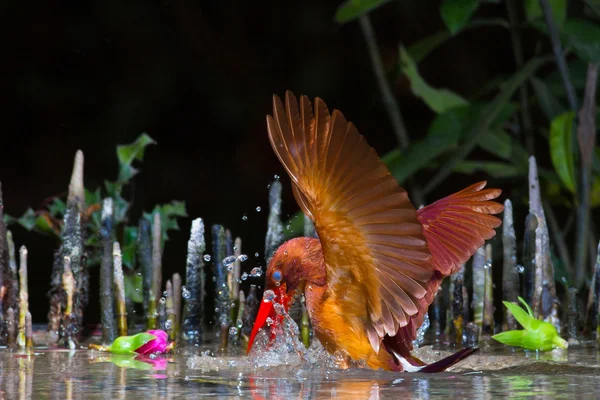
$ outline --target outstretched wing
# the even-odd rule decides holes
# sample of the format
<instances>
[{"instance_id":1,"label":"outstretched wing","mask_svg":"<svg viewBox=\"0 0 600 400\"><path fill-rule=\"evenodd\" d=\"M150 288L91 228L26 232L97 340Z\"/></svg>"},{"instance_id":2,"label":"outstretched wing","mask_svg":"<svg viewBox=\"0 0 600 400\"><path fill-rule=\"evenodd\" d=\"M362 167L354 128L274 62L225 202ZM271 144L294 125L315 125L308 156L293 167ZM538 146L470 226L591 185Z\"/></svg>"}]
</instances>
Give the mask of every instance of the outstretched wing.
<instances>
[{"instance_id":1,"label":"outstretched wing","mask_svg":"<svg viewBox=\"0 0 600 400\"><path fill-rule=\"evenodd\" d=\"M330 115L325 103L319 97L315 100L314 109L306 96L302 96L299 105L293 94L287 91L285 108L278 96L274 96L274 115L267 117L269 136L273 148L292 180L294 196L306 215L313 220L321 242L327 267L328 286L342 301L352 306L357 315L365 315L365 323L371 344L377 352L384 335L393 336L419 312L420 300L427 295L427 285L435 269L417 213L405 190L401 188L380 159L352 123L348 123L337 109ZM365 296L361 299L347 295L349 284Z\"/></svg>"}]
</instances>

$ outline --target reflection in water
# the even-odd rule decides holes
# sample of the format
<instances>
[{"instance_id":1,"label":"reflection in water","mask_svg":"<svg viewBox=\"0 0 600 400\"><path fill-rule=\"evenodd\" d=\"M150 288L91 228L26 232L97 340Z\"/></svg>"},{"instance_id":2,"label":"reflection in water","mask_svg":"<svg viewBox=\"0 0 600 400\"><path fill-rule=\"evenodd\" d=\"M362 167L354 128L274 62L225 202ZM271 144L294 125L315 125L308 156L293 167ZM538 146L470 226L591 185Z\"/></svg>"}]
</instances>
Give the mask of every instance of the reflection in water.
<instances>
[{"instance_id":1,"label":"reflection in water","mask_svg":"<svg viewBox=\"0 0 600 400\"><path fill-rule=\"evenodd\" d=\"M223 362L197 366L192 370L186 363L187 357L176 355L170 359L160 358L153 359L86 351L43 351L29 356L0 350L0 388L3 399L142 399L146 400L161 399L196 398L206 394L218 398L245 397L255 399L306 399L337 398L345 400L399 398L406 399L469 398L486 400L509 396L515 398L595 398L600 391L600 371L597 351L590 349L573 349L566 353L541 355L506 352L480 355L479 363L497 363L493 371L482 372L479 367L463 372L450 372L432 375L400 373L354 369L348 370L336 370L307 365L300 367L282 366L256 369L239 358L231 357ZM501 362L506 368L499 369Z\"/></svg>"}]
</instances>

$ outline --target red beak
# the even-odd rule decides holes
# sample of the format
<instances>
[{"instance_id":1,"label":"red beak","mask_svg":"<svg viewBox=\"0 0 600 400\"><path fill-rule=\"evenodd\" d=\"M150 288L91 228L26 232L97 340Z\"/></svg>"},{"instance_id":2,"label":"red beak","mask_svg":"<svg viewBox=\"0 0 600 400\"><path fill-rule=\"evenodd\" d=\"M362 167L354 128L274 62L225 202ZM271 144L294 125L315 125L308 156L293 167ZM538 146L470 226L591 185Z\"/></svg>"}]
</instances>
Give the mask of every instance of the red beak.
<instances>
[{"instance_id":1,"label":"red beak","mask_svg":"<svg viewBox=\"0 0 600 400\"><path fill-rule=\"evenodd\" d=\"M272 300L267 300L264 296L257 314L249 340L247 351L249 354L255 339L255 337L258 332L265 324L268 318L270 318L275 322L282 322L283 317L276 314L274 307L274 302L282 304L287 313L289 305L288 306L289 299L286 293L286 285L282 284L274 290L276 297Z\"/></svg>"}]
</instances>

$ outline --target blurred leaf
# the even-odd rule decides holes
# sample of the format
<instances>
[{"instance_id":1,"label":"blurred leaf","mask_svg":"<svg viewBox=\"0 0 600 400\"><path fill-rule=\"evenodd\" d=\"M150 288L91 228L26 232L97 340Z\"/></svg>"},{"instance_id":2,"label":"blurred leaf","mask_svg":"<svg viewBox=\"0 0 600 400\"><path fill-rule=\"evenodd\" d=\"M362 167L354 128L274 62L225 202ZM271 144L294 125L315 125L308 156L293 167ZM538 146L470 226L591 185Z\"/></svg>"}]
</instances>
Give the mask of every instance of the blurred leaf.
<instances>
[{"instance_id":1,"label":"blurred leaf","mask_svg":"<svg viewBox=\"0 0 600 400\"><path fill-rule=\"evenodd\" d=\"M121 145L117 146L117 154L119 162L119 171L118 182L125 183L132 179L132 178L140 171L131 166L134 160L142 161L143 159L144 153L146 146L157 143L146 133L142 133L134 142L128 145Z\"/></svg>"},{"instance_id":2,"label":"blurred leaf","mask_svg":"<svg viewBox=\"0 0 600 400\"><path fill-rule=\"evenodd\" d=\"M516 166L503 162L479 161L467 161L469 160L460 162L453 171L469 175L479 171L485 172L494 178L500 179L501 178L508 178L523 175L524 171Z\"/></svg>"},{"instance_id":3,"label":"blurred leaf","mask_svg":"<svg viewBox=\"0 0 600 400\"><path fill-rule=\"evenodd\" d=\"M137 273L131 274L124 274L124 289L126 298L131 299L135 303L143 303L142 280L141 274Z\"/></svg>"},{"instance_id":4,"label":"blurred leaf","mask_svg":"<svg viewBox=\"0 0 600 400\"><path fill-rule=\"evenodd\" d=\"M540 107L542 111L548 120L551 121L558 115L564 111L564 107L560 103L558 99L552 94L548 85L543 81L537 78L533 77L531 81L537 99Z\"/></svg>"},{"instance_id":5,"label":"blurred leaf","mask_svg":"<svg viewBox=\"0 0 600 400\"><path fill-rule=\"evenodd\" d=\"M122 258L123 264L130 269L135 268L136 260L136 242L137 238L138 230L136 226L126 226L124 229L123 237Z\"/></svg>"},{"instance_id":6,"label":"blurred leaf","mask_svg":"<svg viewBox=\"0 0 600 400\"><path fill-rule=\"evenodd\" d=\"M588 62L600 62L600 27L598 24L582 19L566 19L561 35L567 46L572 47L579 57Z\"/></svg>"},{"instance_id":7,"label":"blurred leaf","mask_svg":"<svg viewBox=\"0 0 600 400\"><path fill-rule=\"evenodd\" d=\"M413 44L407 48L408 53L415 63L419 63L433 51L453 37L453 35L447 30L443 30L424 38ZM479 19L473 20L463 27L460 31L461 32L484 26L500 26L509 28L509 24L506 20L498 18L489 18L485 19Z\"/></svg>"},{"instance_id":8,"label":"blurred leaf","mask_svg":"<svg viewBox=\"0 0 600 400\"><path fill-rule=\"evenodd\" d=\"M135 350L139 348L148 342L152 340L156 339L156 336L146 332L142 332L135 335L129 336L121 336L116 338L112 344L108 346L107 350L114 354L133 354Z\"/></svg>"},{"instance_id":9,"label":"blurred leaf","mask_svg":"<svg viewBox=\"0 0 600 400\"><path fill-rule=\"evenodd\" d=\"M464 27L473 13L477 10L479 4L478 0L444 0L440 8L441 17L451 33L454 35Z\"/></svg>"},{"instance_id":10,"label":"blurred leaf","mask_svg":"<svg viewBox=\"0 0 600 400\"><path fill-rule=\"evenodd\" d=\"M481 137L479 142L479 146L492 154L504 159L509 160L511 159L512 151L512 142L514 141L510 135L506 131L499 129L498 130L492 131L485 135Z\"/></svg>"},{"instance_id":11,"label":"blurred leaf","mask_svg":"<svg viewBox=\"0 0 600 400\"><path fill-rule=\"evenodd\" d=\"M590 202L592 207L596 207L600 206L600 176L595 176L594 178L593 176L593 181L591 189Z\"/></svg>"},{"instance_id":12,"label":"blurred leaf","mask_svg":"<svg viewBox=\"0 0 600 400\"><path fill-rule=\"evenodd\" d=\"M422 98L427 105L436 113L440 114L452 108L459 106L467 105L468 103L464 98L446 89L437 89L433 88L427 84L420 75L416 63L410 57L405 48L401 45L400 50L400 68L410 81L412 91L417 97Z\"/></svg>"},{"instance_id":13,"label":"blurred leaf","mask_svg":"<svg viewBox=\"0 0 600 400\"><path fill-rule=\"evenodd\" d=\"M351 21L376 8L384 4L389 2L391 0L347 0L339 6L336 12L335 17L335 21L339 23L346 23Z\"/></svg>"},{"instance_id":14,"label":"blurred leaf","mask_svg":"<svg viewBox=\"0 0 600 400\"><path fill-rule=\"evenodd\" d=\"M567 63L570 79L576 91L581 91L584 89L587 72L587 62L577 58ZM551 92L554 96L562 99L566 98L566 94L560 72L556 69L543 78L543 82L545 82Z\"/></svg>"},{"instance_id":15,"label":"blurred leaf","mask_svg":"<svg viewBox=\"0 0 600 400\"><path fill-rule=\"evenodd\" d=\"M551 159L554 167L564 185L572 192L575 193L575 173L572 149L572 134L574 126L574 120L575 116L574 112L570 111L562 114L552 120L550 128L550 138L549 142Z\"/></svg>"},{"instance_id":16,"label":"blurred leaf","mask_svg":"<svg viewBox=\"0 0 600 400\"><path fill-rule=\"evenodd\" d=\"M56 197L55 197L52 202L48 207L48 209L50 213L53 217L57 217L60 218L65 215L66 209L66 203L61 200L60 198Z\"/></svg>"},{"instance_id":17,"label":"blurred leaf","mask_svg":"<svg viewBox=\"0 0 600 400\"><path fill-rule=\"evenodd\" d=\"M126 145L121 145L117 146L117 153L118 159L120 164L131 164L136 158L138 161L142 161L144 155L145 147L151 144L157 144L150 136L143 132L133 143Z\"/></svg>"},{"instance_id":18,"label":"blurred leaf","mask_svg":"<svg viewBox=\"0 0 600 400\"><path fill-rule=\"evenodd\" d=\"M98 188L93 192L89 191L91 190L85 189L85 201L87 205L95 204L100 203L102 202L102 198L100 188Z\"/></svg>"},{"instance_id":19,"label":"blurred leaf","mask_svg":"<svg viewBox=\"0 0 600 400\"><path fill-rule=\"evenodd\" d=\"M432 123L429 128L425 139L413 143L402 156L389 161L388 167L393 176L401 183L407 178L423 168L428 166L430 162L440 155L456 146L460 137L462 125L461 124L460 114L465 112L465 110L458 112L454 110L450 110L437 116Z\"/></svg>"},{"instance_id":20,"label":"blurred leaf","mask_svg":"<svg viewBox=\"0 0 600 400\"><path fill-rule=\"evenodd\" d=\"M156 205L151 213L143 213L143 217L152 223L153 221L153 215L158 212L160 214L161 222L161 229L163 242L168 239L167 230L180 230L176 219L179 217L187 217L187 214L184 201L179 201L173 200L171 203L162 205Z\"/></svg>"},{"instance_id":21,"label":"blurred leaf","mask_svg":"<svg viewBox=\"0 0 600 400\"><path fill-rule=\"evenodd\" d=\"M552 10L553 18L559 30L562 28L566 15L567 7L567 0L548 0ZM525 9L528 21L532 21L538 19L543 19L543 13L540 5L539 0L525 0Z\"/></svg>"},{"instance_id":22,"label":"blurred leaf","mask_svg":"<svg viewBox=\"0 0 600 400\"><path fill-rule=\"evenodd\" d=\"M5 221L8 223L17 223L29 231L34 231L39 233L48 234L56 237L60 236L60 228L53 220L49 212L44 211L37 213L31 208L28 208L20 218L16 218L6 215Z\"/></svg>"}]
</instances>

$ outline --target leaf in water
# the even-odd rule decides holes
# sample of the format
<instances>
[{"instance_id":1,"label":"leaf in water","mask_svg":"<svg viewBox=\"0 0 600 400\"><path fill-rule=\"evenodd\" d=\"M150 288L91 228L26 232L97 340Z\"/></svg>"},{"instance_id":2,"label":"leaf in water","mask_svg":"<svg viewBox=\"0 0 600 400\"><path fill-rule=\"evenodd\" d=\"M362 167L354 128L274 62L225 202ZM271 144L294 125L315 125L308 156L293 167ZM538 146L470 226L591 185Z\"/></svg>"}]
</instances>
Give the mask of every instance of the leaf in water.
<instances>
[{"instance_id":1,"label":"leaf in water","mask_svg":"<svg viewBox=\"0 0 600 400\"><path fill-rule=\"evenodd\" d=\"M124 274L124 286L125 296L131 300L136 303L143 303L143 294L142 290L143 280L141 274L137 273L131 274Z\"/></svg>"},{"instance_id":2,"label":"leaf in water","mask_svg":"<svg viewBox=\"0 0 600 400\"><path fill-rule=\"evenodd\" d=\"M549 141L550 149L550 153L553 165L562 182L571 192L575 193L575 174L572 147L572 134L574 126L574 120L575 116L574 112L570 111L562 114L552 120L550 128L550 137Z\"/></svg>"},{"instance_id":3,"label":"leaf in water","mask_svg":"<svg viewBox=\"0 0 600 400\"><path fill-rule=\"evenodd\" d=\"M135 350L139 348L151 340L156 339L157 336L144 332L135 335L129 336L120 336L107 348L111 353L116 354L133 354Z\"/></svg>"},{"instance_id":4,"label":"leaf in water","mask_svg":"<svg viewBox=\"0 0 600 400\"><path fill-rule=\"evenodd\" d=\"M600 27L598 24L582 19L566 19L561 35L567 46L572 47L578 56L587 62L593 62L595 63L600 61Z\"/></svg>"},{"instance_id":5,"label":"leaf in water","mask_svg":"<svg viewBox=\"0 0 600 400\"><path fill-rule=\"evenodd\" d=\"M509 160L511 159L513 138L505 131L501 129L496 129L498 130L491 131L481 137L479 141L479 146L492 154L504 159Z\"/></svg>"},{"instance_id":6,"label":"leaf in water","mask_svg":"<svg viewBox=\"0 0 600 400\"><path fill-rule=\"evenodd\" d=\"M466 160L456 165L454 172L456 172L470 175L478 171L484 172L495 178L509 178L522 175L526 172L518 167L504 162L476 161L470 161Z\"/></svg>"},{"instance_id":7,"label":"leaf in water","mask_svg":"<svg viewBox=\"0 0 600 400\"><path fill-rule=\"evenodd\" d=\"M479 4L479 0L445 0L440 7L440 13L443 20L451 33L455 34L466 25L470 17L477 9Z\"/></svg>"},{"instance_id":8,"label":"leaf in water","mask_svg":"<svg viewBox=\"0 0 600 400\"><path fill-rule=\"evenodd\" d=\"M335 14L335 21L339 23L347 23L380 6L392 0L347 0L338 7Z\"/></svg>"},{"instance_id":9,"label":"leaf in water","mask_svg":"<svg viewBox=\"0 0 600 400\"><path fill-rule=\"evenodd\" d=\"M552 10L553 18L559 30L562 28L566 15L567 7L567 0L548 0ZM543 13L540 4L539 0L525 0L525 8L527 19L531 21L538 19L543 19Z\"/></svg>"},{"instance_id":10,"label":"leaf in water","mask_svg":"<svg viewBox=\"0 0 600 400\"><path fill-rule=\"evenodd\" d=\"M565 109L560 102L554 95L551 91L548 85L543 81L537 78L532 77L531 82L538 101L540 107L542 111L548 120L551 121L558 115L565 111Z\"/></svg>"},{"instance_id":11,"label":"leaf in water","mask_svg":"<svg viewBox=\"0 0 600 400\"><path fill-rule=\"evenodd\" d=\"M411 58L405 48L401 45L400 50L400 64L402 72L407 76L411 84L411 89L414 95L422 99L435 113L440 114L450 109L455 107L467 105L468 103L464 98L446 89L436 89L428 85L426 81L420 76L416 63Z\"/></svg>"}]
</instances>

